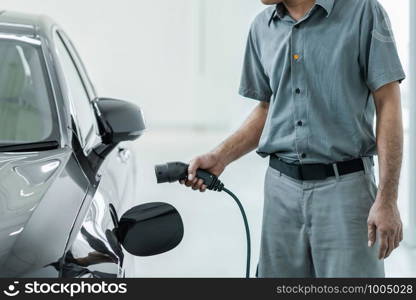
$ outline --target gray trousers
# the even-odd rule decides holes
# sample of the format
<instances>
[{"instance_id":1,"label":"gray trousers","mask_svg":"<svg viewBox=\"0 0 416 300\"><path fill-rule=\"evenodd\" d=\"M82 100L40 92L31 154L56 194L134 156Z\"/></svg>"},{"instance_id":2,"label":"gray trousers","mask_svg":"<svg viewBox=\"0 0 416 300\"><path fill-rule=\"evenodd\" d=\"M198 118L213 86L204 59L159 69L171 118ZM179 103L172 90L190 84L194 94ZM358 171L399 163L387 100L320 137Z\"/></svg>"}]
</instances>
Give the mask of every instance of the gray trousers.
<instances>
[{"instance_id":1,"label":"gray trousers","mask_svg":"<svg viewBox=\"0 0 416 300\"><path fill-rule=\"evenodd\" d=\"M365 158L365 171L335 177L320 181L299 181L291 178L269 167L266 174L265 183L265 196L260 257L258 268L258 276L263 278L304 277L384 277L384 262L379 260L377 256L379 247L378 243L372 248L368 248L367 220L370 209L375 200L377 190L372 162Z\"/></svg>"}]
</instances>

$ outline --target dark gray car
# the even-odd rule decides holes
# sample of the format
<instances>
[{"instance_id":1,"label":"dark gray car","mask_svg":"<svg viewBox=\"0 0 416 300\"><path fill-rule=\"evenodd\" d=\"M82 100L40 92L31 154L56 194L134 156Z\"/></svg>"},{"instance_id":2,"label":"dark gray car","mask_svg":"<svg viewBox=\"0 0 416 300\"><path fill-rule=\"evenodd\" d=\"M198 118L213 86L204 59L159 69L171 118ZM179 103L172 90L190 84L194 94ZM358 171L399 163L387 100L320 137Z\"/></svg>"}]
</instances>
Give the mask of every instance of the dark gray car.
<instances>
[{"instance_id":1,"label":"dark gray car","mask_svg":"<svg viewBox=\"0 0 416 300\"><path fill-rule=\"evenodd\" d=\"M135 267L124 250L121 234L117 230L119 220L116 213L130 209L136 203L136 165L130 143L142 134L144 125L140 109L134 105L123 101L98 97L81 61L71 41L58 25L49 18L9 12L0 12L0 277L117 277L124 276L126 269ZM165 215L175 210L158 204L149 208L161 212ZM128 215L138 221L137 209ZM130 225L123 229L124 235L130 228L132 218L126 218Z\"/></svg>"}]
</instances>

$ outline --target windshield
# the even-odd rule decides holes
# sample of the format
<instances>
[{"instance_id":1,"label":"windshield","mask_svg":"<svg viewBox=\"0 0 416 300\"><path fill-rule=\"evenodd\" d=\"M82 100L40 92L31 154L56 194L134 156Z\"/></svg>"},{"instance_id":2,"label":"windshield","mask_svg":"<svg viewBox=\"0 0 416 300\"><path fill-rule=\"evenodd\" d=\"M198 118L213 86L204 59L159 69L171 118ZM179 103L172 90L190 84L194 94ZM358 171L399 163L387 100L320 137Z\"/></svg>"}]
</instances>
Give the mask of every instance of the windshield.
<instances>
[{"instance_id":1,"label":"windshield","mask_svg":"<svg viewBox=\"0 0 416 300\"><path fill-rule=\"evenodd\" d=\"M46 81L44 65L39 46L14 40L0 39L0 145L11 145L15 144L39 142L50 140L53 132L53 118L50 95Z\"/></svg>"}]
</instances>

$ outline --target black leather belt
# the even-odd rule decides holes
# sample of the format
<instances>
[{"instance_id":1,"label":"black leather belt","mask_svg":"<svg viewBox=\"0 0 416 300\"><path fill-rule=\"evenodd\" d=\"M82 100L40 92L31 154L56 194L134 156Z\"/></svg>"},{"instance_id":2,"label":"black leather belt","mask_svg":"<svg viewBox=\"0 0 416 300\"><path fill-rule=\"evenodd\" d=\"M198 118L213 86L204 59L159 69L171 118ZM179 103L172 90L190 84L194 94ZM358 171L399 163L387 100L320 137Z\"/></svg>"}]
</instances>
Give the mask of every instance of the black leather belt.
<instances>
[{"instance_id":1,"label":"black leather belt","mask_svg":"<svg viewBox=\"0 0 416 300\"><path fill-rule=\"evenodd\" d=\"M270 167L294 179L305 181L316 180L323 180L332 177L336 176L333 164L293 164L287 163L283 161L275 155L270 155ZM348 161L334 163L337 167L339 176L340 176L365 170L364 163L361 158Z\"/></svg>"}]
</instances>

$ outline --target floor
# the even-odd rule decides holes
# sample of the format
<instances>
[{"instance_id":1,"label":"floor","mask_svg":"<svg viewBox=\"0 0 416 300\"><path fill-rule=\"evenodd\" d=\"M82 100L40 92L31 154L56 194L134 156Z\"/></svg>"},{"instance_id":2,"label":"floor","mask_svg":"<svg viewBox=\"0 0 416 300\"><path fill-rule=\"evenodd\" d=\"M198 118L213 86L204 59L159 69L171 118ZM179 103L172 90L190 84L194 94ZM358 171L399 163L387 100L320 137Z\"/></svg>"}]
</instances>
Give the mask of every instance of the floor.
<instances>
[{"instance_id":1,"label":"floor","mask_svg":"<svg viewBox=\"0 0 416 300\"><path fill-rule=\"evenodd\" d=\"M154 165L171 161L188 161L194 156L205 152L211 149L230 133L219 131L182 130L160 130L149 131L135 144L138 162L140 167L139 202L161 201L170 203L175 206L182 215L185 229L185 234L182 243L172 251L155 257L135 259L136 271L135 277L243 277L245 272L245 235L242 218L238 209L232 199L227 194L211 192L201 193L186 189L178 184L157 185L154 174ZM262 207L263 180L267 162L253 153L230 165L221 177L222 181L240 198L246 210L250 225L252 240L252 276L254 275L256 262L258 260ZM386 272L388 277L416 277L416 249L411 249L403 246L392 255L386 262Z\"/></svg>"}]
</instances>

